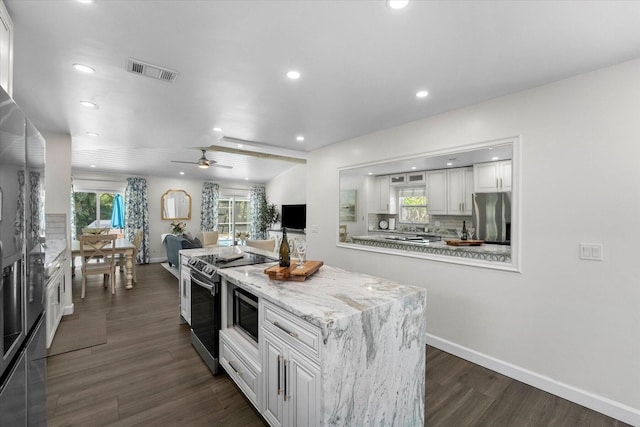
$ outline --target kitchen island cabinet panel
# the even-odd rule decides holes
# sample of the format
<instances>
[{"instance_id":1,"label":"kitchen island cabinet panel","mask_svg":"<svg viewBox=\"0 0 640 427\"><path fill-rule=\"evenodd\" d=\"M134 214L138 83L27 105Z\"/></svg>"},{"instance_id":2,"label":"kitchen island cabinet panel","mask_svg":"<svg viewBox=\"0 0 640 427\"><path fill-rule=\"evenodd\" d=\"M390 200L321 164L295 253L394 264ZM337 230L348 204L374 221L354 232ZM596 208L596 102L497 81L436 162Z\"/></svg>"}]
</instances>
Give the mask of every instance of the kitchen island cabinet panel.
<instances>
[{"instance_id":1,"label":"kitchen island cabinet panel","mask_svg":"<svg viewBox=\"0 0 640 427\"><path fill-rule=\"evenodd\" d=\"M264 314L261 314L261 336L259 345L262 363L262 414L271 425L389 425L424 425L426 334L426 291L422 288L403 285L383 279L326 266L303 282L272 281L263 272L269 265L263 264L219 270L222 277L259 297L261 308L270 307L276 313L285 311L288 319L297 319L290 326L308 324L306 330L319 330L317 358L294 336L264 322Z\"/></svg>"}]
</instances>

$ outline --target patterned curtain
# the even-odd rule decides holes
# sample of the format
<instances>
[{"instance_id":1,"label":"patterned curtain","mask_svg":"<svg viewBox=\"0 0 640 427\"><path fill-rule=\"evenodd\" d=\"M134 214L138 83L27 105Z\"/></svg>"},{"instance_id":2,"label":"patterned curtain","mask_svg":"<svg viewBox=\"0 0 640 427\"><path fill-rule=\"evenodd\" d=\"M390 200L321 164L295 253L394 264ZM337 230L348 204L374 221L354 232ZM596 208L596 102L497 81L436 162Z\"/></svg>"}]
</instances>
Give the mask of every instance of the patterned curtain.
<instances>
[{"instance_id":1,"label":"patterned curtain","mask_svg":"<svg viewBox=\"0 0 640 427\"><path fill-rule=\"evenodd\" d=\"M70 196L70 216L71 240L77 240L77 235L76 231L75 218L76 213L75 208L75 197L74 193L75 193L73 182L73 180L71 181Z\"/></svg>"},{"instance_id":2,"label":"patterned curtain","mask_svg":"<svg viewBox=\"0 0 640 427\"><path fill-rule=\"evenodd\" d=\"M149 247L149 228L147 186L146 178L127 178L127 185L125 193L125 236L129 241L133 241L135 229L143 229L143 236L140 253L137 258L142 263L149 263L150 258Z\"/></svg>"},{"instance_id":3,"label":"patterned curtain","mask_svg":"<svg viewBox=\"0 0 640 427\"><path fill-rule=\"evenodd\" d=\"M19 170L17 173L19 189L18 194L18 204L16 213L16 217L14 225L14 240L16 248L21 249L23 245L24 239L25 211L25 177L24 170Z\"/></svg>"},{"instance_id":4,"label":"patterned curtain","mask_svg":"<svg viewBox=\"0 0 640 427\"><path fill-rule=\"evenodd\" d=\"M219 185L211 182L204 182L202 190L201 221L201 231L214 231L218 229L218 217L219 195Z\"/></svg>"},{"instance_id":5,"label":"patterned curtain","mask_svg":"<svg viewBox=\"0 0 640 427\"><path fill-rule=\"evenodd\" d=\"M260 230L260 211L262 207L263 201L266 197L266 191L264 187L251 187L250 192L250 233L251 239L266 239L266 233L262 230Z\"/></svg>"},{"instance_id":6,"label":"patterned curtain","mask_svg":"<svg viewBox=\"0 0 640 427\"><path fill-rule=\"evenodd\" d=\"M40 172L31 171L29 176L30 180L30 227L29 234L30 232L29 241L34 243L40 235L41 216L42 210L42 200L40 176Z\"/></svg>"}]
</instances>

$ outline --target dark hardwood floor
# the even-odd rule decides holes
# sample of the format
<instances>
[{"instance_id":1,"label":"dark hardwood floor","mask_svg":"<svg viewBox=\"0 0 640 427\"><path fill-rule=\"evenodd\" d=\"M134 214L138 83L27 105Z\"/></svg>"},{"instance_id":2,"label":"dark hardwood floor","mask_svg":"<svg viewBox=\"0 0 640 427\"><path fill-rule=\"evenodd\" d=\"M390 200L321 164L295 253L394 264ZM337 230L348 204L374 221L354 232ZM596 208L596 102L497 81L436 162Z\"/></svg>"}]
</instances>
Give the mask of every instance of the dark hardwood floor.
<instances>
[{"instance_id":1,"label":"dark hardwood floor","mask_svg":"<svg viewBox=\"0 0 640 427\"><path fill-rule=\"evenodd\" d=\"M107 343L54 356L48 358L47 383L48 423L52 426L260 426L267 425L226 375L213 376L190 344L188 325L179 324L177 279L158 264L138 266L138 283L133 290L126 290L123 283L124 275L119 273L115 297L111 295L99 276L89 276L85 301L80 299L80 274L73 281L75 313L105 313L107 321ZM426 426L621 426L625 424L428 346L427 361Z\"/></svg>"}]
</instances>

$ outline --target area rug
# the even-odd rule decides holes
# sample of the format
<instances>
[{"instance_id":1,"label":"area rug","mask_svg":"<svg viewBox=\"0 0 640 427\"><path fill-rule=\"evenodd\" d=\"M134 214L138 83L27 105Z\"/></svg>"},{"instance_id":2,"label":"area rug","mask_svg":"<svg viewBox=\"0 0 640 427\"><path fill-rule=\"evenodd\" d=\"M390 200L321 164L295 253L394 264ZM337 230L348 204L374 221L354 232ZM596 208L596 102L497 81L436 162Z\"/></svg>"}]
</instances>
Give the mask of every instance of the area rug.
<instances>
[{"instance_id":1,"label":"area rug","mask_svg":"<svg viewBox=\"0 0 640 427\"><path fill-rule=\"evenodd\" d=\"M106 313L85 313L79 314L75 313L71 315L63 316L47 354L48 356L52 356L107 343L107 334Z\"/></svg>"}]
</instances>

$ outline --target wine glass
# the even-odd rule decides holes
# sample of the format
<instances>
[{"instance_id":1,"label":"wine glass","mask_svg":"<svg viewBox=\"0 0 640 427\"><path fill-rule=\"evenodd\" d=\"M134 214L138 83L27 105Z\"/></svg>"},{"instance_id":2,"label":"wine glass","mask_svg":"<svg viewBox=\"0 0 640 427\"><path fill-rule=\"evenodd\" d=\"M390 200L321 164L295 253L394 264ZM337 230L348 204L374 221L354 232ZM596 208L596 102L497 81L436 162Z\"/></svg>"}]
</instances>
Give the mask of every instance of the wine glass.
<instances>
[{"instance_id":1,"label":"wine glass","mask_svg":"<svg viewBox=\"0 0 640 427\"><path fill-rule=\"evenodd\" d=\"M474 236L475 229L474 227L470 227L469 229L468 227L468 239L471 240L473 239L473 234Z\"/></svg>"},{"instance_id":2,"label":"wine glass","mask_svg":"<svg viewBox=\"0 0 640 427\"><path fill-rule=\"evenodd\" d=\"M462 227L458 227L455 229L457 236L458 234L458 238L461 239L462 237Z\"/></svg>"},{"instance_id":3,"label":"wine glass","mask_svg":"<svg viewBox=\"0 0 640 427\"><path fill-rule=\"evenodd\" d=\"M306 241L301 239L302 240L297 240L295 243L295 249L298 257L297 268L300 269L304 268L305 261L306 247Z\"/></svg>"}]
</instances>

